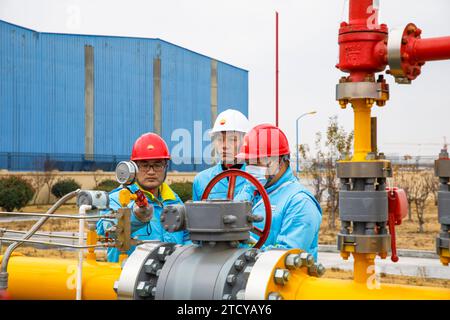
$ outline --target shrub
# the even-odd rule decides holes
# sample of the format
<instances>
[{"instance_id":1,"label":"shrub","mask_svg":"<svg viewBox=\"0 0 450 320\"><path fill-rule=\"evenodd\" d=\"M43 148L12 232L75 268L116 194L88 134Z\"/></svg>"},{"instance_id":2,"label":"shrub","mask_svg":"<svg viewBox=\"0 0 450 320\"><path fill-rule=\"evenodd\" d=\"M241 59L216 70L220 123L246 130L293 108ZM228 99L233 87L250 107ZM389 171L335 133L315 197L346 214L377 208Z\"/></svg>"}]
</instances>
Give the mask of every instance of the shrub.
<instances>
[{"instance_id":1,"label":"shrub","mask_svg":"<svg viewBox=\"0 0 450 320\"><path fill-rule=\"evenodd\" d=\"M11 213L15 209L19 210L26 206L27 203L32 200L35 192L33 188L29 182L24 179L19 177L12 176L10 177L0 179L0 207L5 208L3 209Z\"/></svg>"},{"instance_id":2,"label":"shrub","mask_svg":"<svg viewBox=\"0 0 450 320\"><path fill-rule=\"evenodd\" d=\"M111 179L107 179L102 181L101 181L95 189L95 190L99 190L109 192L115 189L121 185L116 181Z\"/></svg>"},{"instance_id":3,"label":"shrub","mask_svg":"<svg viewBox=\"0 0 450 320\"><path fill-rule=\"evenodd\" d=\"M51 192L55 197L60 198L67 194L80 188L81 188L81 185L71 178L67 178L59 181L54 184L51 189Z\"/></svg>"},{"instance_id":4,"label":"shrub","mask_svg":"<svg viewBox=\"0 0 450 320\"><path fill-rule=\"evenodd\" d=\"M183 202L185 202L189 200L192 200L192 188L193 182L189 182L185 181L187 182L175 182L171 184L170 183L170 188L180 197Z\"/></svg>"}]
</instances>

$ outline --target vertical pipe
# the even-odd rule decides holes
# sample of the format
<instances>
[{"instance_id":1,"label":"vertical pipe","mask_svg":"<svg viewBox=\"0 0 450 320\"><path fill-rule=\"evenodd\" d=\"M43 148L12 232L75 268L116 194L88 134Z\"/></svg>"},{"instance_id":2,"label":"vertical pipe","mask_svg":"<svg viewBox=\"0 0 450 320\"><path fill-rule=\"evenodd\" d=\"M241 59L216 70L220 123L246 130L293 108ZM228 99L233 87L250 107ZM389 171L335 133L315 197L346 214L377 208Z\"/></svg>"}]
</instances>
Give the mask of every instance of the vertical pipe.
<instances>
[{"instance_id":1,"label":"vertical pipe","mask_svg":"<svg viewBox=\"0 0 450 320\"><path fill-rule=\"evenodd\" d=\"M372 117L371 120L371 152L376 153L378 152L377 145L377 117Z\"/></svg>"},{"instance_id":2,"label":"vertical pipe","mask_svg":"<svg viewBox=\"0 0 450 320\"><path fill-rule=\"evenodd\" d=\"M211 66L210 85L211 95L210 99L211 119L211 126L212 128L217 117L218 111L218 88L217 67L217 60L213 59L211 59Z\"/></svg>"},{"instance_id":3,"label":"vertical pipe","mask_svg":"<svg viewBox=\"0 0 450 320\"><path fill-rule=\"evenodd\" d=\"M366 160L366 156L372 150L371 145L371 108L372 104L367 104L365 99L357 99L352 101L352 104L354 112L354 154L353 161L362 161Z\"/></svg>"},{"instance_id":4,"label":"vertical pipe","mask_svg":"<svg viewBox=\"0 0 450 320\"><path fill-rule=\"evenodd\" d=\"M93 224L88 223L88 229L86 245L96 245L97 243L97 238L98 236L95 228L95 224L91 223ZM95 248L91 247L92 248L88 248L88 252L86 257L88 261L89 260L96 261L96 257Z\"/></svg>"},{"instance_id":5,"label":"vertical pipe","mask_svg":"<svg viewBox=\"0 0 450 320\"><path fill-rule=\"evenodd\" d=\"M82 275L84 259L84 249L79 248L79 252L77 273L76 290L76 300L81 300L82 298ZM79 239L78 243L80 247L84 245L84 234L85 220L80 218L79 223ZM87 210L91 210L93 206L87 205L81 205L79 209L79 215L81 216L85 216Z\"/></svg>"},{"instance_id":6,"label":"vertical pipe","mask_svg":"<svg viewBox=\"0 0 450 320\"><path fill-rule=\"evenodd\" d=\"M159 135L163 134L162 133L162 127L161 125L162 119L161 112L162 114L161 97L161 59L158 57L153 60L153 132Z\"/></svg>"},{"instance_id":7,"label":"vertical pipe","mask_svg":"<svg viewBox=\"0 0 450 320\"><path fill-rule=\"evenodd\" d=\"M374 18L377 24L378 18L378 13L375 9L373 5L375 0L350 0L349 5L349 25L367 25L369 18L375 14Z\"/></svg>"},{"instance_id":8,"label":"vertical pipe","mask_svg":"<svg viewBox=\"0 0 450 320\"><path fill-rule=\"evenodd\" d=\"M299 171L299 145L298 128L298 124L299 118L297 118L296 121L296 172L298 177Z\"/></svg>"},{"instance_id":9,"label":"vertical pipe","mask_svg":"<svg viewBox=\"0 0 450 320\"><path fill-rule=\"evenodd\" d=\"M279 32L278 23L279 19L278 14L278 12L276 12L276 125L278 128L279 122L279 57L278 53L279 49L278 44L279 39L278 38L278 30Z\"/></svg>"},{"instance_id":10,"label":"vertical pipe","mask_svg":"<svg viewBox=\"0 0 450 320\"><path fill-rule=\"evenodd\" d=\"M85 48L85 160L93 160L94 148L94 49L91 45L86 45Z\"/></svg>"},{"instance_id":11,"label":"vertical pipe","mask_svg":"<svg viewBox=\"0 0 450 320\"><path fill-rule=\"evenodd\" d=\"M375 274L375 267L374 260L377 254L357 253L353 253L354 261L354 281L357 283L365 284L369 285L369 280L375 280L374 276Z\"/></svg>"},{"instance_id":12,"label":"vertical pipe","mask_svg":"<svg viewBox=\"0 0 450 320\"><path fill-rule=\"evenodd\" d=\"M215 122L218 114L218 84L217 63L218 65L217 60L213 59L211 59L211 63L210 86L210 99L211 121L211 128L213 128ZM211 158L213 159L217 159L216 148L211 148ZM195 161L193 161L194 165L193 171L196 171L195 165Z\"/></svg>"}]
</instances>

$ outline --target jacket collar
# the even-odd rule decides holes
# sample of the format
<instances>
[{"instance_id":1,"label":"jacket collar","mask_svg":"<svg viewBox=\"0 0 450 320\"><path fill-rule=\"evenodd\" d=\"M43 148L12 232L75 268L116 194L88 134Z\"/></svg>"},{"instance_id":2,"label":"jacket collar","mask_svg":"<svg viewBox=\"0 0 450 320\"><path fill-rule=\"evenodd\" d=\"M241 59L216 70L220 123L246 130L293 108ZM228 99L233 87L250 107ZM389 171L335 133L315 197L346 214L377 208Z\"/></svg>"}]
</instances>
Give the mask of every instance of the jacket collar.
<instances>
[{"instance_id":1,"label":"jacket collar","mask_svg":"<svg viewBox=\"0 0 450 320\"><path fill-rule=\"evenodd\" d=\"M295 181L296 179L296 178L293 174L292 170L290 166L288 166L288 167L284 173L277 182L266 189L267 192L269 193L280 187L283 184L288 181Z\"/></svg>"},{"instance_id":2,"label":"jacket collar","mask_svg":"<svg viewBox=\"0 0 450 320\"><path fill-rule=\"evenodd\" d=\"M136 183L139 188L149 199L153 201L160 200L163 202L170 200L171 200L175 201L176 199L175 193L173 191L165 182L161 184L162 185L158 188L159 192L159 198L161 199L157 199L150 191L144 190L136 181Z\"/></svg>"}]
</instances>

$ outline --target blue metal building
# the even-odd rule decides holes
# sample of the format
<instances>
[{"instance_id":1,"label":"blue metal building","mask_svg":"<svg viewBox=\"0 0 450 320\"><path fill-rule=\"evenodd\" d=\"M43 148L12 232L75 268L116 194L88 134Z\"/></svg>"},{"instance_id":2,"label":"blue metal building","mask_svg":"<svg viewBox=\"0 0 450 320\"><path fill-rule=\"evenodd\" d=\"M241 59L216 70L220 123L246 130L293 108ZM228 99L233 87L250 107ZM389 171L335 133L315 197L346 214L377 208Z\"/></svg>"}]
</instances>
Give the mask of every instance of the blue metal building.
<instances>
[{"instance_id":1,"label":"blue metal building","mask_svg":"<svg viewBox=\"0 0 450 320\"><path fill-rule=\"evenodd\" d=\"M48 167L71 171L103 169L112 171L116 162L128 158L135 139L143 133L151 131L158 133L165 139L171 150L178 150L176 146L183 142L189 148L173 155L172 170L185 171L196 171L204 168L206 159L194 158L209 142L204 140L204 133L212 124L219 112L231 107L248 115L248 71L241 69L159 39L41 33L0 20L0 169L17 170L42 170ZM189 141L180 141L188 137L182 133L190 133Z\"/></svg>"}]
</instances>

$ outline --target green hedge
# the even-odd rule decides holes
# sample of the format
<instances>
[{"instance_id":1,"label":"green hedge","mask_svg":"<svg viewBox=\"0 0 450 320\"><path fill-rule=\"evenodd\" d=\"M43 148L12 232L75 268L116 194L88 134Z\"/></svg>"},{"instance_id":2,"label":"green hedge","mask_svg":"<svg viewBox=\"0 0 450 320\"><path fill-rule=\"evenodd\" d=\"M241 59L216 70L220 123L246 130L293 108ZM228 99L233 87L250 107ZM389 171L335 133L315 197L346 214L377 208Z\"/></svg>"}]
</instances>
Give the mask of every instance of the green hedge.
<instances>
[{"instance_id":1,"label":"green hedge","mask_svg":"<svg viewBox=\"0 0 450 320\"><path fill-rule=\"evenodd\" d=\"M15 209L19 210L26 206L29 201L31 201L34 195L35 191L29 182L24 179L19 177L12 176L10 177L0 179L0 207L9 212L11 212Z\"/></svg>"},{"instance_id":2,"label":"green hedge","mask_svg":"<svg viewBox=\"0 0 450 320\"><path fill-rule=\"evenodd\" d=\"M95 189L95 190L99 190L109 192L115 189L121 185L116 181L111 179L107 179L102 181L101 181Z\"/></svg>"},{"instance_id":3,"label":"green hedge","mask_svg":"<svg viewBox=\"0 0 450 320\"><path fill-rule=\"evenodd\" d=\"M81 185L71 178L66 178L68 179L63 179L57 182L52 186L51 191L51 192L55 197L60 198L69 193L76 190L81 188Z\"/></svg>"},{"instance_id":4,"label":"green hedge","mask_svg":"<svg viewBox=\"0 0 450 320\"><path fill-rule=\"evenodd\" d=\"M185 202L189 200L192 200L192 187L193 183L191 182L175 182L171 184L170 183L170 188L180 197L183 202Z\"/></svg>"}]
</instances>

